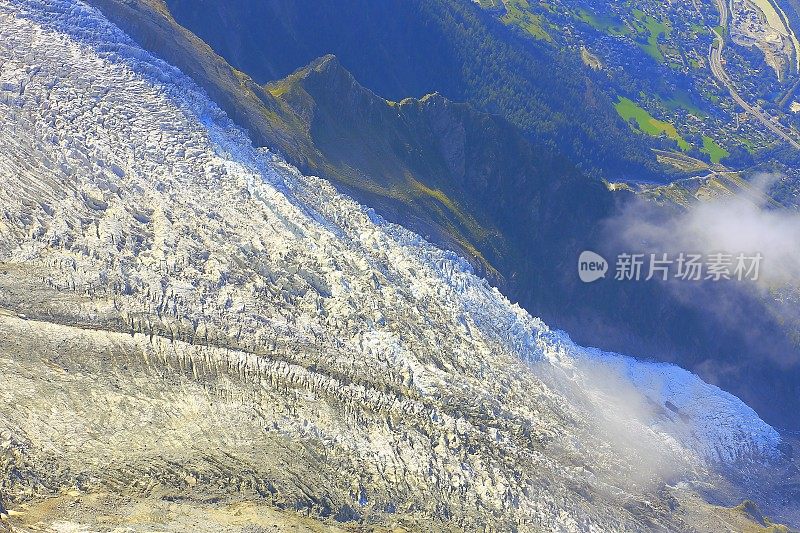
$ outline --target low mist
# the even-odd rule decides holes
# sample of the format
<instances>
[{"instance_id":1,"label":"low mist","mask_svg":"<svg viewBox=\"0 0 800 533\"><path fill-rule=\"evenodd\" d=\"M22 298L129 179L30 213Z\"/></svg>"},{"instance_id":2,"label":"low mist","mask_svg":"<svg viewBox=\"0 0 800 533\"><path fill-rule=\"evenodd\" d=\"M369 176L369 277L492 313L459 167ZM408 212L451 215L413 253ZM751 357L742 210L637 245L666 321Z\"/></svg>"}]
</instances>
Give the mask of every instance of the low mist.
<instances>
[{"instance_id":1,"label":"low mist","mask_svg":"<svg viewBox=\"0 0 800 533\"><path fill-rule=\"evenodd\" d=\"M778 177L760 174L750 182L751 189L743 189L737 194L697 203L690 209L665 215L654 211L651 206L643 203L632 203L616 218L609 222L609 229L621 249L659 253L668 253L673 257L682 252L708 254L723 253L735 255L761 253L764 258L761 264L758 286L765 289L775 289L787 286L797 287L800 283L800 212L778 206L765 194Z\"/></svg>"}]
</instances>

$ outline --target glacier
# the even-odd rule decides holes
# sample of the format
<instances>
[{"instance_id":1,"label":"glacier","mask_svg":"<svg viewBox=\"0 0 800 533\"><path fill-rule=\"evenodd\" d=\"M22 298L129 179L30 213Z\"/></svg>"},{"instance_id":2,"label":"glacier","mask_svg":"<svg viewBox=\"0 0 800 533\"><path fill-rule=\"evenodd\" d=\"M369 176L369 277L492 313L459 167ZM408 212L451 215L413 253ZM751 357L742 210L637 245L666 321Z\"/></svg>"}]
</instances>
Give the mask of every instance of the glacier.
<instances>
[{"instance_id":1,"label":"glacier","mask_svg":"<svg viewBox=\"0 0 800 533\"><path fill-rule=\"evenodd\" d=\"M142 49L94 9L76 0L0 0L0 339L0 415L0 489L8 508L66 494L120 494L141 499L235 497L342 522L360 520L382 524L397 519L421 529L451 527L565 531L683 529L688 519L669 503L695 485L719 485L720 499L746 493L723 475L732 468L767 468L780 461L780 434L737 398L677 367L581 347L508 301L454 253L437 248L341 194L323 179L303 175L266 148L257 148L187 76ZM89 517L59 512L78 524Z\"/></svg>"}]
</instances>

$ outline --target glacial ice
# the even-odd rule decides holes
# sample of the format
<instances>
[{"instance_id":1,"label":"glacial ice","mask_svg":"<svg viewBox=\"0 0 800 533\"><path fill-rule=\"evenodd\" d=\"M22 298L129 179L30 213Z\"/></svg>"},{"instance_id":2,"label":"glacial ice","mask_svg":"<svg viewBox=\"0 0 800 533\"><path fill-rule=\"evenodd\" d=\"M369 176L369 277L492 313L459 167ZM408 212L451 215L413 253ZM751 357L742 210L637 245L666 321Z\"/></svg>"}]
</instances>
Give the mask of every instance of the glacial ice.
<instances>
[{"instance_id":1,"label":"glacial ice","mask_svg":"<svg viewBox=\"0 0 800 533\"><path fill-rule=\"evenodd\" d=\"M200 382L223 371L277 402L298 402L300 415L264 412L264 402L257 409L258 434L273 431L288 438L325 443L357 464L330 483L361 475L387 480L354 490L354 505L401 499L396 484L414 484L425 494L474 494L463 507L534 518L541 527L568 530L635 523L635 516L615 516L616 505L657 483L712 474L717 465L748 461L766 463L778 457L779 435L740 400L678 367L583 348L508 301L455 254L438 248L342 195L323 179L305 176L265 148L257 148L192 81L175 68L145 52L95 10L75 0L0 0L0 271L0 307L29 317L25 326L0 315L0 330L10 337L28 332L45 354L60 335L65 344L143 355L147 366L179 367ZM38 424L10 412L35 399L10 387L1 393L5 427L18 441L43 442ZM30 384L30 374L21 370L28 344L19 338L0 351L0 371L16 385ZM589 502L574 490L587 485L599 500ZM247 426L246 408L232 416ZM304 403L313 397L318 416ZM38 324L47 335L30 332Z\"/></svg>"}]
</instances>

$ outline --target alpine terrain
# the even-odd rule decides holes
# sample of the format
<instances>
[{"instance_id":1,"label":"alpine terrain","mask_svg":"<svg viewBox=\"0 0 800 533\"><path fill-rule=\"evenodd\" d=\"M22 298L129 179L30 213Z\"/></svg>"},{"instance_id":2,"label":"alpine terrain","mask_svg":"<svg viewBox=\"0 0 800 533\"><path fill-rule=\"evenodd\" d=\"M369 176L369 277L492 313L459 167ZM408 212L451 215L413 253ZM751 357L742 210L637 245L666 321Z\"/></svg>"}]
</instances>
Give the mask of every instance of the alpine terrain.
<instances>
[{"instance_id":1,"label":"alpine terrain","mask_svg":"<svg viewBox=\"0 0 800 533\"><path fill-rule=\"evenodd\" d=\"M207 79L240 81L248 91L240 103L148 51L105 16L103 11L78 0L0 0L0 531L786 531L779 523L800 524L793 436L779 433L737 397L674 365L583 347L510 301L458 253L432 244L290 162L297 156L263 147L241 117L248 116L270 145L290 140L334 159L333 148L292 128L303 107L291 98L280 100L280 85L250 85L245 75L225 68L190 36L176 32L176 44L191 42L210 56L192 63ZM525 143L507 124L461 108L460 114L496 130L499 137ZM397 104L398 111L411 121L426 106L460 106L435 97ZM273 122L258 122L255 114L230 117L222 108L254 110L253 95L263 95L258 113L274 105ZM578 171L565 172L570 187L583 182ZM311 69L336 68L330 57L314 63ZM125 2L132 10L159 4Z\"/></svg>"},{"instance_id":2,"label":"alpine terrain","mask_svg":"<svg viewBox=\"0 0 800 533\"><path fill-rule=\"evenodd\" d=\"M741 171L701 164L668 185L619 181L632 174L648 179L631 161L599 169L613 159L639 156L632 138L642 140L613 110L614 91L594 83L608 78L618 84L625 77L585 66L577 48L520 34L518 25L495 20L496 11L460 0L425 2L362 2L358 0L231 2L92 0L88 1L152 53L177 66L203 88L240 127L245 128L255 144L278 153L304 173L323 177L338 189L386 218L467 259L477 272L511 300L552 326L567 331L579 343L681 366L742 399L767 422L783 430L800 430L800 305L791 288L800 284L796 273L789 289L771 286L756 292L723 284L582 283L575 274L575 262L582 250L599 250L607 257L640 249L645 238L617 245L623 228L648 224L642 220L617 221L621 212L650 213L646 218L681 217L719 197L764 198L756 203L788 212L797 208L797 182L789 168L763 195L749 182L768 169L754 167ZM488 74L476 77L425 66L432 60L448 65L463 60L465 69L484 68ZM671 176L664 150L649 151L647 158L664 163L652 179L663 180ZM603 36L654 61L630 35ZM676 7L676 16L698 17L697 10ZM587 136L566 125L570 121L595 131ZM479 98L477 91L505 97L494 103ZM520 106L534 119L522 122L513 108ZM616 126L628 132L625 140L609 133ZM213 49L176 20L207 38ZM543 70L558 72L555 80L539 75ZM783 241L793 243L800 239L800 229ZM262 85L253 80L286 75ZM721 233L730 225L728 220L715 224ZM763 247L762 236L747 248ZM591 149L597 141L605 144L600 152ZM578 143L574 153L563 141ZM555 134L555 116L563 122ZM598 111L606 102L610 115ZM631 6L609 4L620 11Z\"/></svg>"}]
</instances>

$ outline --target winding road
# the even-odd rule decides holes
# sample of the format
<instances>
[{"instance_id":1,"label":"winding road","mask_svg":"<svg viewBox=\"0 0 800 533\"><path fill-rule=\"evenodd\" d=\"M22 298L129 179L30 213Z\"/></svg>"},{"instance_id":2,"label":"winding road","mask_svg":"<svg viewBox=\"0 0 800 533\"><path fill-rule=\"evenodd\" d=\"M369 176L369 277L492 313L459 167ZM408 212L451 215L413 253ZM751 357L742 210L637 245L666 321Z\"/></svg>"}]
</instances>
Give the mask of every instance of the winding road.
<instances>
[{"instance_id":1,"label":"winding road","mask_svg":"<svg viewBox=\"0 0 800 533\"><path fill-rule=\"evenodd\" d=\"M709 55L709 63L713 74L720 82L724 84L734 100L749 114L755 118L776 135L796 149L800 150L800 144L790 132L772 117L768 115L758 108L747 103L740 95L725 70L722 61L722 55L725 43L724 38L717 29L708 27L716 36L716 41L710 46ZM724 28L728 26L728 11L724 0L716 0L720 15L720 26Z\"/></svg>"}]
</instances>

